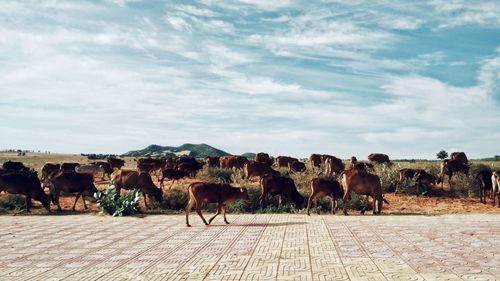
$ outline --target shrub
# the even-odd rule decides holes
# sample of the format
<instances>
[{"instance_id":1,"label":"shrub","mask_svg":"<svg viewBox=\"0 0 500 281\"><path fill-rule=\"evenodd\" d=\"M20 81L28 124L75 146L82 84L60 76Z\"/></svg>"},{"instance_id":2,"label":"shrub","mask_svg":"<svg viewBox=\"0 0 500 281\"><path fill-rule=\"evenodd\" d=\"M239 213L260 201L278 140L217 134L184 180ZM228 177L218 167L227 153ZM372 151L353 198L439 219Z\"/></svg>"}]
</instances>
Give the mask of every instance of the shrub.
<instances>
[{"instance_id":1,"label":"shrub","mask_svg":"<svg viewBox=\"0 0 500 281\"><path fill-rule=\"evenodd\" d=\"M479 187L475 178L475 174L471 173L467 175L463 173L458 173L453 175L452 180L452 190L455 195L461 197L466 197L479 196Z\"/></svg>"},{"instance_id":2,"label":"shrub","mask_svg":"<svg viewBox=\"0 0 500 281\"><path fill-rule=\"evenodd\" d=\"M189 197L188 192L180 189L174 188L173 188L167 192L167 196L161 204L161 208L165 209L169 209L177 211L183 210L186 208L188 201Z\"/></svg>"},{"instance_id":3,"label":"shrub","mask_svg":"<svg viewBox=\"0 0 500 281\"><path fill-rule=\"evenodd\" d=\"M229 183L231 182L233 177L234 171L230 169L224 169L211 167L207 167L202 170L198 175L200 179L202 179L206 181L220 183Z\"/></svg>"},{"instance_id":4,"label":"shrub","mask_svg":"<svg viewBox=\"0 0 500 281\"><path fill-rule=\"evenodd\" d=\"M378 164L374 165L374 173L380 177L381 185L385 193L386 192L394 192L395 190L396 185L399 179L399 172L400 166L397 164L388 165L386 164Z\"/></svg>"},{"instance_id":5,"label":"shrub","mask_svg":"<svg viewBox=\"0 0 500 281\"><path fill-rule=\"evenodd\" d=\"M6 210L17 210L21 209L25 207L25 197L21 195L15 194L8 194L7 196L0 198L0 208Z\"/></svg>"},{"instance_id":6,"label":"shrub","mask_svg":"<svg viewBox=\"0 0 500 281\"><path fill-rule=\"evenodd\" d=\"M140 211L139 200L141 196L141 192L137 189L130 191L125 195L118 197L116 195L116 189L111 185L104 192L98 191L93 195L97 200L97 206L104 212L113 216L124 216L134 214Z\"/></svg>"}]
</instances>

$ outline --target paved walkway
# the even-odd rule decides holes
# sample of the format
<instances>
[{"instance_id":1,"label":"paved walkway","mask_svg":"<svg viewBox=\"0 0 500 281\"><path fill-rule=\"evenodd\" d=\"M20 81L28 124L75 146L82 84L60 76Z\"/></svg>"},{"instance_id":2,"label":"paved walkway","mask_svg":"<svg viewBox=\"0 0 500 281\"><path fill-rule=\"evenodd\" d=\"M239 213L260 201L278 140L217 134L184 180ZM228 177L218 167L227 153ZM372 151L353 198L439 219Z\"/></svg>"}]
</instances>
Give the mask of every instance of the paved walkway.
<instances>
[{"instance_id":1,"label":"paved walkway","mask_svg":"<svg viewBox=\"0 0 500 281\"><path fill-rule=\"evenodd\" d=\"M473 280L500 280L500 215L460 215L431 217L417 216L361 216L301 215L227 215L231 225L224 225L221 218L217 218L212 226L206 227L194 213L191 217L192 228L184 227L184 216L155 215L144 218L118 218L78 215L56 216L0 216L0 280L231 280Z\"/></svg>"}]
</instances>

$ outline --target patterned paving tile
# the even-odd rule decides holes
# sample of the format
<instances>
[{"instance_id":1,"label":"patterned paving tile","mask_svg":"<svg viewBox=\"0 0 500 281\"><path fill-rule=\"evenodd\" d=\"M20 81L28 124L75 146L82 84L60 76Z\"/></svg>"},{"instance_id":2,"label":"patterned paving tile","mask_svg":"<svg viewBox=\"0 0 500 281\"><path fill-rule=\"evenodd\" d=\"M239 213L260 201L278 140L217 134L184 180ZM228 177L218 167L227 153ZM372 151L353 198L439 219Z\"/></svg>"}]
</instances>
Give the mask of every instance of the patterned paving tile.
<instances>
[{"instance_id":1,"label":"patterned paving tile","mask_svg":"<svg viewBox=\"0 0 500 281\"><path fill-rule=\"evenodd\" d=\"M93 216L0 216L0 280L500 280L500 215L457 215L426 217L422 216L356 216L324 215L248 214L230 216L232 224L226 225L219 220L209 227L205 226L193 215L192 221L194 226L190 228L184 227L184 216L151 216L144 218L116 218Z\"/></svg>"}]
</instances>

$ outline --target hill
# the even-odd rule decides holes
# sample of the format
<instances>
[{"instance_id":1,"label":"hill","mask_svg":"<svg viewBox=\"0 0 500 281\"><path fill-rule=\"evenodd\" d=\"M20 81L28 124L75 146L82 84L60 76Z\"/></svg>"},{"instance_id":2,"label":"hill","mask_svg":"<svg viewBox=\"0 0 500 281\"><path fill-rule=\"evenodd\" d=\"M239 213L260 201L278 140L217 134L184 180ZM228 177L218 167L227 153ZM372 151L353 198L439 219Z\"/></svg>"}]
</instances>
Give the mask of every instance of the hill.
<instances>
[{"instance_id":1,"label":"hill","mask_svg":"<svg viewBox=\"0 0 500 281\"><path fill-rule=\"evenodd\" d=\"M198 158L203 158L209 156L220 156L231 155L224 151L215 148L209 145L205 144L191 144L187 143L177 147L169 146L151 145L145 148L140 150L130 151L123 154L121 156L144 157L165 157L188 156Z\"/></svg>"}]
</instances>

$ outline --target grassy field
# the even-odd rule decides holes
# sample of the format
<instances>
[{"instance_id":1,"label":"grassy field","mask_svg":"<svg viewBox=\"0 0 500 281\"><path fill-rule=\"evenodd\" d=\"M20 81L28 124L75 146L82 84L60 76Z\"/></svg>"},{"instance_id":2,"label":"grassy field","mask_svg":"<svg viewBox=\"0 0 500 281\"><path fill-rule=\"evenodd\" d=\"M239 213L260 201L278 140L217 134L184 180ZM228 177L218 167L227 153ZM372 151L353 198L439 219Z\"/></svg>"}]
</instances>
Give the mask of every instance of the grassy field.
<instances>
[{"instance_id":1,"label":"grassy field","mask_svg":"<svg viewBox=\"0 0 500 281\"><path fill-rule=\"evenodd\" d=\"M492 205L490 200L487 205L480 203L478 197L479 187L473 176L478 170L488 167L494 170L500 170L500 162L490 161L472 161L470 175L459 174L453 177L451 189L446 183L443 191L437 186L433 186L427 196L417 196L414 186L414 182L409 181L401 186L402 193L397 195L393 193L398 177L398 171L402 168L421 168L434 175L439 174L439 161L421 161L411 162L395 161L393 165L376 165L374 171L381 179L383 187L386 192L385 197L391 205L384 205L383 213L388 214L413 214L430 215L454 213L500 213L500 208ZM230 179L234 185L248 188L252 199L250 203L237 202L227 209L232 212L294 212L303 213L305 210L296 210L292 205L286 205L281 208L276 207L276 198L268 198L268 207L262 211L258 205L257 200L260 193L257 179L242 179L242 172L235 172L216 169L205 169L200 171L195 179L185 179L178 182L169 189L171 183L166 183L165 192L165 201L161 204L152 204L155 208L151 210L145 210L146 213L173 213L182 211L186 204L187 198L187 186L192 182L201 180L216 181L220 179ZM19 156L15 153L0 153L0 163L9 160L22 162L26 165L39 171L43 164L49 162L57 163L70 162L88 163L93 161L79 155L34 153L28 153L24 156ZM295 182L301 194L307 198L310 192L308 184L310 180L318 175L317 171L313 172L309 170L304 173L290 175ZM0 193L0 208L7 201L17 202L17 207L23 204L22 198ZM359 214L355 211L362 206L361 198L354 196L349 205L352 209L350 214ZM83 204L79 201L76 213L86 213L97 214L99 210L93 202L88 211L83 211ZM61 201L63 209L70 209L75 196L63 196ZM330 198L324 198L319 201L321 212L329 211ZM38 202L34 202L33 214L46 214ZM133 168L136 166L134 157L125 157L126 163L125 167ZM13 214L21 213L15 206L5 209L2 213ZM104 189L109 186L109 181L97 181L96 183L99 189ZM214 206L209 206L209 210L214 210Z\"/></svg>"}]
</instances>

